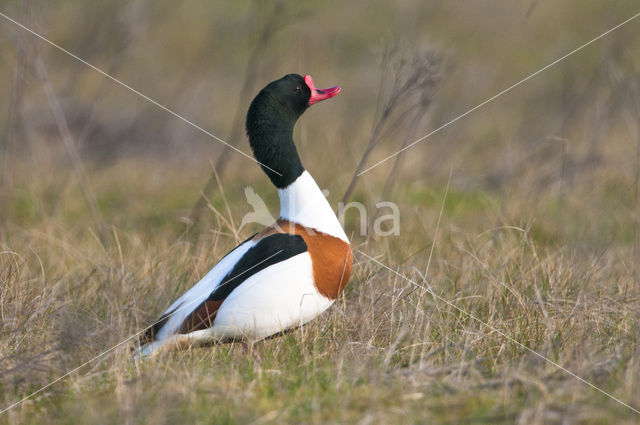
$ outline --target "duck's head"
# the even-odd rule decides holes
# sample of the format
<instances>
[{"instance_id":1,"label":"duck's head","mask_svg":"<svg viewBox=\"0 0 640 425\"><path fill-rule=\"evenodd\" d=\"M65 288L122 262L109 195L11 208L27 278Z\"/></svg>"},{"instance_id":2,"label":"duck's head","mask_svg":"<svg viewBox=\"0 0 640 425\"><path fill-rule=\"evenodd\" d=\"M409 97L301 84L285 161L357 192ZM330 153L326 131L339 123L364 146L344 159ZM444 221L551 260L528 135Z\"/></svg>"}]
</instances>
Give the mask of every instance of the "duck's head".
<instances>
[{"instance_id":1,"label":"duck's head","mask_svg":"<svg viewBox=\"0 0 640 425\"><path fill-rule=\"evenodd\" d=\"M315 87L312 77L308 75L303 77L297 74L288 74L278 80L272 82L262 89L253 101L250 107L247 118L247 130L250 136L255 127L263 124L253 117L269 117L275 124L286 124L292 126L296 121L306 110L310 106L321 101L336 96L342 89L337 86L324 89L319 89Z\"/></svg>"},{"instance_id":2,"label":"duck's head","mask_svg":"<svg viewBox=\"0 0 640 425\"><path fill-rule=\"evenodd\" d=\"M252 102L247 115L246 126L247 134L255 157L274 184L279 188L287 187L304 171L292 139L293 128L297 120L306 110L310 106L321 101L336 96L342 89L336 86L326 89L316 89L311 76L307 75L303 77L297 74L288 74L278 80L272 82L262 89Z\"/></svg>"}]
</instances>

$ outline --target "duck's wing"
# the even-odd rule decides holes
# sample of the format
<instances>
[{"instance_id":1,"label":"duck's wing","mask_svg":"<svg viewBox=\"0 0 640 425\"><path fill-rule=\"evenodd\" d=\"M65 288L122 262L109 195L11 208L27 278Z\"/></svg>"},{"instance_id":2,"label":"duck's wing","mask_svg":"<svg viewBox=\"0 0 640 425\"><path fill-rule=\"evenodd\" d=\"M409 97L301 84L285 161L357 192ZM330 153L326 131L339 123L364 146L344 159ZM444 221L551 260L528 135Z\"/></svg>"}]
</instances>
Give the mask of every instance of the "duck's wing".
<instances>
[{"instance_id":1,"label":"duck's wing","mask_svg":"<svg viewBox=\"0 0 640 425\"><path fill-rule=\"evenodd\" d=\"M169 307L162 316L149 331L149 338L143 342L147 343L156 339L162 339L176 333L185 334L210 327L218 309L231 292L252 276L265 269L307 251L307 246L303 238L299 235L284 233L275 233L258 240L252 237L225 256L205 277Z\"/></svg>"},{"instance_id":2,"label":"duck's wing","mask_svg":"<svg viewBox=\"0 0 640 425\"><path fill-rule=\"evenodd\" d=\"M163 313L151 327L147 328L145 332L140 339L140 344L146 344L172 332L168 332L175 327L170 325L177 320L186 317L190 312L194 308L215 289L225 276L231 271L238 260L250 249L258 243L252 239L256 236L254 234L224 256L200 281L192 287L179 298L167 309Z\"/></svg>"}]
</instances>

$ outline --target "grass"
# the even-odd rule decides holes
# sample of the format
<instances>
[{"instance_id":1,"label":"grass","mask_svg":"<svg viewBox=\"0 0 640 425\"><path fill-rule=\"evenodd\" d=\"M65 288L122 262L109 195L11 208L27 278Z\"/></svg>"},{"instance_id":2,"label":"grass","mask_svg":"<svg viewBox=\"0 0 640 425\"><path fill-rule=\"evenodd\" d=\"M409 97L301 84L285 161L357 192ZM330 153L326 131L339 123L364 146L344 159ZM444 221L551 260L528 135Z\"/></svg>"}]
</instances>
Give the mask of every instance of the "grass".
<instances>
[{"instance_id":1,"label":"grass","mask_svg":"<svg viewBox=\"0 0 640 425\"><path fill-rule=\"evenodd\" d=\"M401 188L402 236L378 239L354 237L355 263L353 277L344 294L329 311L305 327L255 345L256 357L235 343L166 354L141 363L131 363L128 344L104 356L0 417L0 423L373 423L635 423L638 415L500 335L495 328L626 402L634 403L640 376L637 336L638 298L632 275L632 248L624 235L612 233L601 251L584 246L570 227L563 232L560 224L576 213L569 203L562 209L553 198L528 211L526 202L511 202L507 215L499 215L500 196L489 191L449 189L431 263L429 255L445 187L419 187L414 184ZM179 165L164 164L160 174L157 162L122 162L95 172L92 182L101 210L109 224L101 235L92 222L72 181L53 204L45 200L55 183L46 181L47 163L36 171L42 178L22 179L0 260L2 282L0 348L3 357L0 399L5 407L141 329L212 266L236 241L230 230L216 222L212 212L196 236L183 233L180 220L186 201L197 196L192 179L202 169L185 174ZM232 216L241 217L248 208L242 201L242 187L225 187ZM372 255L412 281L384 269L357 251ZM625 221L625 217L608 217L592 225L609 230L608 219ZM587 214L575 217L577 228L594 219ZM212 199L210 206L224 212L222 199ZM430 291L458 306L465 314L431 295ZM537 217L524 224L510 217Z\"/></svg>"},{"instance_id":2,"label":"grass","mask_svg":"<svg viewBox=\"0 0 640 425\"><path fill-rule=\"evenodd\" d=\"M137 364L131 361L130 343L95 358L148 325L256 226L235 230L249 209L243 189L250 184L276 214L278 195L255 164L232 153L220 185L208 197L207 208L195 227L186 224L222 146L85 66L3 21L0 93L12 101L0 102L0 162L10 195L0 209L7 219L0 227L0 411L89 360L87 365L0 416L0 424L241 424L379 424L636 424L639 415L522 347L527 346L636 409L640 408L640 294L638 110L638 21L626 25L405 152L388 199L381 199L394 159L361 176L350 199L366 204L370 223L389 210L375 208L379 201L394 201L400 209L400 236L362 236L354 209L347 212L345 228L352 240L355 258L351 283L330 310L303 328L254 344L255 354L234 343L170 353ZM474 9L461 2L406 2L282 3L284 10L262 2L196 2L176 8L174 2L105 2L98 7L77 2L32 2L31 15L23 16L19 2L11 1L2 10L204 128L248 151L241 129L228 126L251 99L238 99L247 80L255 79L248 92L288 72L311 73L319 85L340 84L344 90L333 103L315 107L303 117L293 133L304 163L336 206L375 128L378 94L394 86L381 76L380 53L388 42L409 58L432 51L443 63L423 120L411 130L411 115L396 128L385 128L366 162L370 166L580 45L638 12L635 1L514 2L489 0ZM76 143L99 214L91 214L64 150L34 63L40 56ZM262 51L252 79L243 75L264 25L277 31ZM20 34L24 36L23 94L17 96L15 75ZM290 17L279 23L268 17L280 9Z\"/></svg>"}]
</instances>

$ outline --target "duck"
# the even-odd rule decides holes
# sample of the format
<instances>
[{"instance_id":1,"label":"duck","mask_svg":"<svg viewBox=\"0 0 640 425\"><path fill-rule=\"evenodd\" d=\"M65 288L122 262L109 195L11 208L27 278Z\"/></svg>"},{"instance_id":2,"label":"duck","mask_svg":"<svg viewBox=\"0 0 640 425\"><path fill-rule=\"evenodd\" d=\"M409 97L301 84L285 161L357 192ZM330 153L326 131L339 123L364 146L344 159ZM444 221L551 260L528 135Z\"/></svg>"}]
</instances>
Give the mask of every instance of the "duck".
<instances>
[{"instance_id":1,"label":"duck","mask_svg":"<svg viewBox=\"0 0 640 425\"><path fill-rule=\"evenodd\" d=\"M336 96L342 89L338 86L318 90L310 75L289 74L266 85L251 102L246 119L246 133L255 159L277 190L280 202L280 214L277 220L251 236L226 255L198 282L174 302L140 337L138 357L145 357L165 351L213 343L237 340L253 343L303 325L317 317L331 306L343 291L350 278L352 263L351 245L344 230L324 194L312 176L303 166L293 139L293 130L297 121L310 106Z\"/></svg>"}]
</instances>

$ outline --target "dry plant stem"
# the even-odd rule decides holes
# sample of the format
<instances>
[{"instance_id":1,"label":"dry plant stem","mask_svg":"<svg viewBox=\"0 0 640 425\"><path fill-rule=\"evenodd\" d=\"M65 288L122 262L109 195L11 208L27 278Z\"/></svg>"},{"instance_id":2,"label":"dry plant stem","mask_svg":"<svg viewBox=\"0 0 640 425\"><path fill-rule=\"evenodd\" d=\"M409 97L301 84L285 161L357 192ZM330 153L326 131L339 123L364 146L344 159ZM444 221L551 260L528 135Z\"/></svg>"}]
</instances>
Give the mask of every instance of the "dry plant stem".
<instances>
[{"instance_id":1,"label":"dry plant stem","mask_svg":"<svg viewBox=\"0 0 640 425\"><path fill-rule=\"evenodd\" d=\"M636 291L640 293L640 285L639 281L640 277L640 237L639 233L640 211L640 195L639 191L640 177L640 125L638 125L636 131L636 161L635 165L636 171L634 191L635 206L634 223L634 282L636 287Z\"/></svg>"},{"instance_id":2,"label":"dry plant stem","mask_svg":"<svg viewBox=\"0 0 640 425\"><path fill-rule=\"evenodd\" d=\"M635 170L633 220L634 237L633 248L633 267L634 285L636 290L636 294L640 296L640 201L640 126L639 122L640 116L640 90L635 82L631 82L629 86L628 94L629 98L630 108L633 112L627 111L622 115L626 122L628 128L631 134L635 129L636 145Z\"/></svg>"},{"instance_id":3,"label":"dry plant stem","mask_svg":"<svg viewBox=\"0 0 640 425\"><path fill-rule=\"evenodd\" d=\"M274 35L284 27L288 20L282 18L283 3L278 3L274 8L273 12L259 32L256 44L249 57L245 70L245 76L241 90L238 98L242 100L238 102L233 121L230 134L227 140L233 146L237 146L242 136L244 125L244 119L247 107L245 100L250 98L255 86L259 69L259 65L262 61L265 51L272 39ZM206 204L206 197L213 189L217 180L221 178L229 162L229 156L231 149L226 145L216 161L213 171L201 192L205 196L200 196L192 208L189 217L188 221L190 225L196 224L199 220Z\"/></svg>"},{"instance_id":4,"label":"dry plant stem","mask_svg":"<svg viewBox=\"0 0 640 425\"><path fill-rule=\"evenodd\" d=\"M241 89L239 99L248 100L255 86L260 63L269 44L277 32L283 29L286 25L288 21L282 17L287 15L284 9L283 3L277 3L271 15L264 25L258 36L257 42L249 57L245 70L245 78ZM240 139L244 128L244 119L246 111L246 106L243 101L240 101L236 110L229 140L235 147ZM230 152L230 148L226 145L221 154L216 161L215 169L221 177L228 163L228 156ZM215 178L212 174L211 179Z\"/></svg>"},{"instance_id":5,"label":"dry plant stem","mask_svg":"<svg viewBox=\"0 0 640 425\"><path fill-rule=\"evenodd\" d=\"M81 147L85 143L87 138L96 125L96 115L97 107L102 98L104 98L111 88L110 80L103 79L95 96L93 101L88 108L88 117L77 138L77 144ZM118 55L116 55L107 72L111 75L116 75L124 62L125 52L121 51Z\"/></svg>"},{"instance_id":6,"label":"dry plant stem","mask_svg":"<svg viewBox=\"0 0 640 425\"><path fill-rule=\"evenodd\" d=\"M383 191L382 199L388 199L391 192L400 169L401 161L404 156L404 152L402 152L396 156L391 170L385 183ZM404 139L401 149L403 149L412 141L419 124L424 116L423 111L416 108L409 125L409 129Z\"/></svg>"},{"instance_id":7,"label":"dry plant stem","mask_svg":"<svg viewBox=\"0 0 640 425\"><path fill-rule=\"evenodd\" d=\"M36 54L36 68L38 75L42 81L47 100L67 154L94 222L100 234L104 236L104 220L98 207L95 195L90 185L75 144L74 139L69 129L68 124L63 111L53 89L46 67L39 54Z\"/></svg>"},{"instance_id":8,"label":"dry plant stem","mask_svg":"<svg viewBox=\"0 0 640 425\"><path fill-rule=\"evenodd\" d=\"M16 137L23 97L24 83L25 59L25 36L22 31L18 31L16 37L16 54L17 58L14 71L9 108L7 132L5 141L3 159L2 186L0 194L0 237L4 240L6 236L5 233L6 222L8 217L13 179L13 164L16 147ZM21 16L22 20L26 20L29 9L29 0L23 0L21 4Z\"/></svg>"},{"instance_id":9,"label":"dry plant stem","mask_svg":"<svg viewBox=\"0 0 640 425\"><path fill-rule=\"evenodd\" d=\"M637 296L640 296L640 236L639 232L640 220L640 193L639 189L640 181L640 98L640 90L634 80L631 86L632 90L630 91L635 111L636 145L635 179L634 192L635 205L634 224L634 281Z\"/></svg>"},{"instance_id":10,"label":"dry plant stem","mask_svg":"<svg viewBox=\"0 0 640 425\"><path fill-rule=\"evenodd\" d=\"M131 2L128 6L124 7L118 14L119 19L122 24L121 30L114 34L115 40L115 46L113 52L110 56L110 65L106 73L110 75L117 75L128 56L130 48L136 43L139 33L136 26L141 18L140 13L140 4L136 5L135 2ZM85 111L87 115L86 121L76 137L77 146L81 149L87 138L96 125L96 121L97 107L102 99L108 94L112 87L112 82L108 79L101 79L96 94L93 96L93 100Z\"/></svg>"},{"instance_id":11,"label":"dry plant stem","mask_svg":"<svg viewBox=\"0 0 640 425\"><path fill-rule=\"evenodd\" d=\"M607 133L610 118L607 105L611 100L608 96L600 94L596 91L594 116L593 119L593 129L591 133L591 137L589 151L586 160L598 161L602 156L601 147L601 143L604 138L603 136ZM610 54L609 43L604 39L601 46L600 59L600 65L598 69L597 74L594 78L596 86L601 86L606 79L606 70ZM591 167L592 172L596 171L596 167Z\"/></svg>"},{"instance_id":12,"label":"dry plant stem","mask_svg":"<svg viewBox=\"0 0 640 425\"><path fill-rule=\"evenodd\" d=\"M231 212L230 206L225 195L224 189L222 185L221 181L217 172L214 167L213 172L215 177L219 188L222 199L224 203L227 214L229 218L228 220L223 220L232 233L237 244L241 242L240 238L238 234L238 229L235 224L233 219L233 215ZM218 214L222 219L224 217L218 213Z\"/></svg>"},{"instance_id":13,"label":"dry plant stem","mask_svg":"<svg viewBox=\"0 0 640 425\"><path fill-rule=\"evenodd\" d=\"M85 110L87 115L86 121L75 138L75 143L76 149L82 151L88 138L95 127L97 123L98 106L100 102L109 92L112 86L111 81L107 79L102 79L100 84L92 101ZM125 31L125 34L121 36L120 44L122 48L118 50L118 54L114 55L107 73L110 75L116 75L120 69L127 55L127 47L135 40L132 35L133 31ZM56 186L60 188L66 187L66 181L70 176L66 174L63 181L59 181L51 185L52 189Z\"/></svg>"},{"instance_id":14,"label":"dry plant stem","mask_svg":"<svg viewBox=\"0 0 640 425\"><path fill-rule=\"evenodd\" d=\"M380 130L391 113L390 108L391 100L388 100L385 105L381 114L378 120L374 122L368 143L348 186L342 198L342 204L346 203L353 191L358 179L358 175L363 169L370 154L377 143L380 136ZM378 89L378 99L376 109L376 115L377 115L382 103L382 94L385 80L384 76L386 72L392 51L388 49L383 54L381 65L381 76Z\"/></svg>"},{"instance_id":15,"label":"dry plant stem","mask_svg":"<svg viewBox=\"0 0 640 425\"><path fill-rule=\"evenodd\" d=\"M353 191L361 173L369 157L380 141L393 133L410 119L410 127L414 125L413 120L424 115L431 101L434 88L438 79L438 59L430 55L413 54L409 61L401 57L395 58L397 50L393 45L384 52L381 63L381 78L379 86L379 94L383 91L385 79L384 75L391 73L393 78L389 95L382 103L381 112L373 127L368 143L341 201L346 204ZM381 104L379 99L376 114L376 116ZM403 140L404 144L408 145L408 140Z\"/></svg>"},{"instance_id":16,"label":"dry plant stem","mask_svg":"<svg viewBox=\"0 0 640 425\"><path fill-rule=\"evenodd\" d=\"M362 170L370 154L373 150L377 142L379 133L378 130L382 122L383 124L382 117L377 126L370 138L366 148L362 156L346 190L342 198L342 202L343 204L347 202L351 195L359 177L358 175Z\"/></svg>"}]
</instances>

